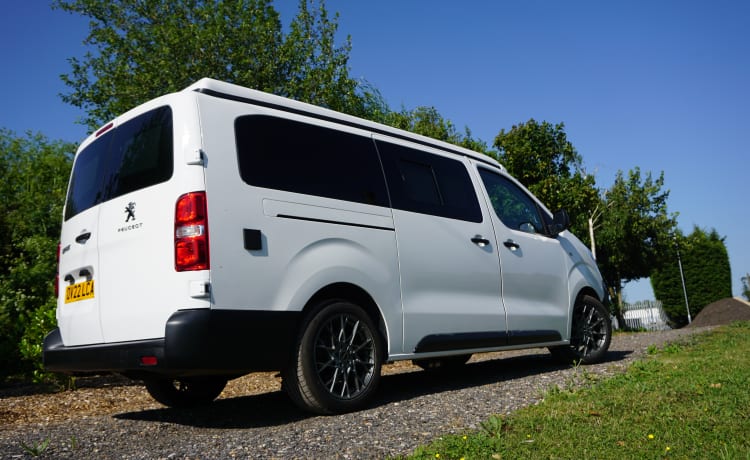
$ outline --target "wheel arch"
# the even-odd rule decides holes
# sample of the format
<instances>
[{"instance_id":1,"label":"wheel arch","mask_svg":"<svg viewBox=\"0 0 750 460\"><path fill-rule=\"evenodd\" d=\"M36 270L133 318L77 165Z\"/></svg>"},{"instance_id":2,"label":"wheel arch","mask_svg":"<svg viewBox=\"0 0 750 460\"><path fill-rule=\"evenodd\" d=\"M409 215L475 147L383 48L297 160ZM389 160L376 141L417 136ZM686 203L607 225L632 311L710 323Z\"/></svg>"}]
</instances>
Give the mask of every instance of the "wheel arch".
<instances>
[{"instance_id":1,"label":"wheel arch","mask_svg":"<svg viewBox=\"0 0 750 460\"><path fill-rule=\"evenodd\" d=\"M345 282L339 282L330 284L318 290L307 302L303 308L302 313L302 317L307 319L311 313L321 305L343 300L350 302L362 308L377 326L379 337L383 346L384 354L384 362L387 361L390 350L388 328L383 314L372 296L364 289L354 284ZM306 320L300 324L300 327L304 327Z\"/></svg>"},{"instance_id":2,"label":"wheel arch","mask_svg":"<svg viewBox=\"0 0 750 460\"><path fill-rule=\"evenodd\" d=\"M597 291L590 286L586 286L580 289L575 299L574 305L582 300L584 296L588 296L596 298L596 299L604 304L603 300L597 292Z\"/></svg>"},{"instance_id":3,"label":"wheel arch","mask_svg":"<svg viewBox=\"0 0 750 460\"><path fill-rule=\"evenodd\" d=\"M572 326L573 312L577 304L581 302L585 296L590 296L601 302L603 301L599 293L594 288L589 285L584 285L579 287L575 296L576 297L570 297L572 301L569 306L567 324L566 330L567 338L565 339L569 340L572 332Z\"/></svg>"}]
</instances>

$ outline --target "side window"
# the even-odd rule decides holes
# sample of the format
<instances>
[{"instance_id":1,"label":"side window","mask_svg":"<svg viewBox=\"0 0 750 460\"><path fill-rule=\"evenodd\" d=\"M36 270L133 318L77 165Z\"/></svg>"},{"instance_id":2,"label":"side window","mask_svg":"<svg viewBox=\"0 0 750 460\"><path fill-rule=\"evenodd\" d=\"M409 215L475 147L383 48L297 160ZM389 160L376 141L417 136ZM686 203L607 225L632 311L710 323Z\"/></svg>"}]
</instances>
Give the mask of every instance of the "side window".
<instances>
[{"instance_id":1,"label":"side window","mask_svg":"<svg viewBox=\"0 0 750 460\"><path fill-rule=\"evenodd\" d=\"M382 159L390 192L393 207L398 209L475 222L482 222L481 211L474 188L465 165L460 161L389 143L378 141L377 146Z\"/></svg>"},{"instance_id":2,"label":"side window","mask_svg":"<svg viewBox=\"0 0 750 460\"><path fill-rule=\"evenodd\" d=\"M511 229L533 233L546 233L544 221L534 200L524 191L509 179L480 167L479 172L491 201L495 213L505 226Z\"/></svg>"},{"instance_id":3,"label":"side window","mask_svg":"<svg viewBox=\"0 0 750 460\"><path fill-rule=\"evenodd\" d=\"M388 198L381 166L372 139L317 126L276 117L251 115L238 118L234 123L240 173L243 180L249 185L381 206L388 206Z\"/></svg>"},{"instance_id":4,"label":"side window","mask_svg":"<svg viewBox=\"0 0 750 460\"><path fill-rule=\"evenodd\" d=\"M403 190L406 196L413 201L430 205L439 206L443 204L443 200L438 189L437 180L434 169L431 165L403 159L399 159L398 165L401 175Z\"/></svg>"}]
</instances>

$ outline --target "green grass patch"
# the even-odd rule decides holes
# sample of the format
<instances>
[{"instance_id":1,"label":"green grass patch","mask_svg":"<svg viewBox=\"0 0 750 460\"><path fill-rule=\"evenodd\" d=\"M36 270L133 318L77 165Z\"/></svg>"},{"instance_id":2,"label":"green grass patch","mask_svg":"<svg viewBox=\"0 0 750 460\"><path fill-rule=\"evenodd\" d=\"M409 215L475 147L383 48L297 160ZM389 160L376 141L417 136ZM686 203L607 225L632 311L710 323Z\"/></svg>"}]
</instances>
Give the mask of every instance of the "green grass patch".
<instances>
[{"instance_id":1,"label":"green grass patch","mask_svg":"<svg viewBox=\"0 0 750 460\"><path fill-rule=\"evenodd\" d=\"M742 322L716 329L712 332L692 337L689 341L649 350L649 357L633 364L625 374L584 386L572 385L564 389L553 389L547 392L542 403L521 410L508 417L495 416L486 421L479 432L443 436L430 445L419 447L408 459L500 459L538 458L549 459L711 458L720 459L750 459L750 322Z\"/></svg>"}]
</instances>

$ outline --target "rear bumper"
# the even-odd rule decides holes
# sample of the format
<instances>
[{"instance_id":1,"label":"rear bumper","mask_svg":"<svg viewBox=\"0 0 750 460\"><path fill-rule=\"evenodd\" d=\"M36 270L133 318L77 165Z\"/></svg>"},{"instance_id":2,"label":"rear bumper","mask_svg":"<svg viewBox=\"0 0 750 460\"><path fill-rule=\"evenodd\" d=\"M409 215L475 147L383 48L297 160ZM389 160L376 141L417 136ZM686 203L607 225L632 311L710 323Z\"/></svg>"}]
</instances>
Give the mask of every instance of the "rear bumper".
<instances>
[{"instance_id":1,"label":"rear bumper","mask_svg":"<svg viewBox=\"0 0 750 460\"><path fill-rule=\"evenodd\" d=\"M300 312L241 311L213 310L178 310L167 320L164 338L125 342L72 346L64 346L59 329L54 330L44 339L43 356L45 368L50 371L66 373L116 372L136 378L150 375L179 376L220 374L224 375L239 374L255 371L282 369L289 360L298 328ZM142 357L156 357L156 364L144 365Z\"/></svg>"}]
</instances>

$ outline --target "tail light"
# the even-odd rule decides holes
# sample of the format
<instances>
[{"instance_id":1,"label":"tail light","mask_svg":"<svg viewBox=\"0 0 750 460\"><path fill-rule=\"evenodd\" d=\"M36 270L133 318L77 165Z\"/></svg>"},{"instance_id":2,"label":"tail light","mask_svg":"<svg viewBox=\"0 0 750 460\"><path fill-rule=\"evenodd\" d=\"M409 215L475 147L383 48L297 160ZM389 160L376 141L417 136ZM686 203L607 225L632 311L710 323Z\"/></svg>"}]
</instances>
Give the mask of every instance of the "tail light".
<instances>
[{"instance_id":1,"label":"tail light","mask_svg":"<svg viewBox=\"0 0 750 460\"><path fill-rule=\"evenodd\" d=\"M55 298L58 298L59 294L59 268L61 249L61 245L62 244L58 243L57 247L57 251L56 262L57 260L56 271L54 281L54 292Z\"/></svg>"},{"instance_id":2,"label":"tail light","mask_svg":"<svg viewBox=\"0 0 750 460\"><path fill-rule=\"evenodd\" d=\"M177 272L186 271L206 270L210 268L209 257L208 222L207 217L206 192L194 192L180 196L176 204L174 233L175 243L175 268Z\"/></svg>"},{"instance_id":3,"label":"tail light","mask_svg":"<svg viewBox=\"0 0 750 460\"><path fill-rule=\"evenodd\" d=\"M102 127L95 133L95 137L98 137L103 134L109 130L113 127L113 122L111 122L106 125Z\"/></svg>"}]
</instances>

